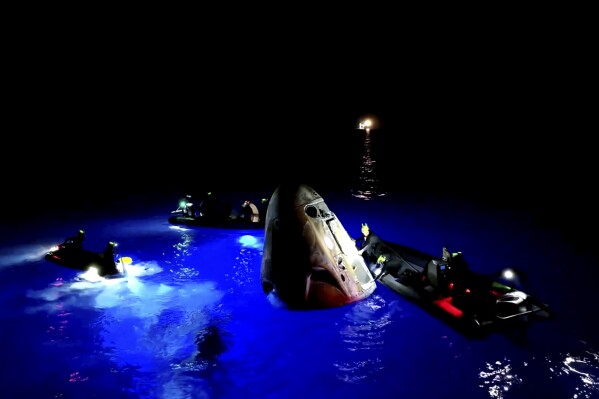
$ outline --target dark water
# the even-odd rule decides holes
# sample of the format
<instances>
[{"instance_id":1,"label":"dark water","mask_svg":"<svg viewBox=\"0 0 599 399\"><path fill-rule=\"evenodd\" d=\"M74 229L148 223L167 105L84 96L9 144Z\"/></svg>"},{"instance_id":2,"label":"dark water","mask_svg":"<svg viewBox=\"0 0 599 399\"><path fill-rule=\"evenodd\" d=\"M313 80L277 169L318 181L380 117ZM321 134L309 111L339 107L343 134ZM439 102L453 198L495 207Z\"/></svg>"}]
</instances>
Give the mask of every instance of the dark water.
<instances>
[{"instance_id":1,"label":"dark water","mask_svg":"<svg viewBox=\"0 0 599 399\"><path fill-rule=\"evenodd\" d=\"M325 174L308 182L320 193L351 235L358 235L360 224L366 221L381 237L440 256L442 246L463 252L474 270L491 274L509 265L525 271L528 277L525 290L545 300L555 312L555 318L530 324L526 329L496 333L482 339L471 339L382 286L362 302L334 309L302 312L284 310L269 303L260 288L260 268L263 240L262 231L235 231L205 228L179 228L166 221L178 198L177 194L125 195L112 203L98 201L72 210L60 209L23 222L13 217L2 224L3 243L0 249L0 337L3 344L0 385L6 398L236 398L250 396L262 398L357 398L368 397L445 398L599 398L599 334L593 297L599 280L597 259L592 246L566 222L562 212L549 219L546 210L531 206L535 201L487 201L450 186L444 176L430 172L402 178L390 164L403 163L407 172L430 161L426 156L401 158L386 140L358 133L345 143L350 149ZM43 261L46 250L80 228L87 229L87 247L101 249L108 240L118 241L121 255L133 258L128 281L92 284L74 281L77 272ZM484 184L486 194L494 184ZM444 169L454 175L456 167Z\"/></svg>"}]
</instances>

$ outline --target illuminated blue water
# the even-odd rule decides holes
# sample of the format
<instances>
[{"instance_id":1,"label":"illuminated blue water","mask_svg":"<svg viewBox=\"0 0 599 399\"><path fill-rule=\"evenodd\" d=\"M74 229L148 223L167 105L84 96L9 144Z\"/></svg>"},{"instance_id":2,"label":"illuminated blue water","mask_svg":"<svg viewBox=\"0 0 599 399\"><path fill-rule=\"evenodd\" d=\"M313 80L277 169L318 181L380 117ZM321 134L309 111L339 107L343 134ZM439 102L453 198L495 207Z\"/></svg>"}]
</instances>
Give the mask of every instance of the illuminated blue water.
<instances>
[{"instance_id":1,"label":"illuminated blue water","mask_svg":"<svg viewBox=\"0 0 599 399\"><path fill-rule=\"evenodd\" d=\"M526 330L493 334L483 339L470 339L382 286L363 302L327 310L299 312L272 306L260 289L260 268L263 240L262 231L233 231L204 228L180 228L168 224L169 211L176 205L177 197L143 198L144 208L136 212L110 205L88 213L59 213L29 224L12 223L1 226L4 243L0 248L0 341L3 349L0 378L4 398L227 398L434 398L599 398L599 330L593 297L598 281L596 257L569 242L560 232L543 225L530 214L472 203L464 200L386 191L384 186L371 185L371 198L364 197L367 178L360 178L352 189L330 192L323 186L315 187L351 234L356 236L363 221L383 238L439 255L443 246L462 251L474 270L488 274L507 266L516 266L528 272L527 290L553 306L556 318L531 324ZM86 248L101 250L108 240L118 241L121 255L132 257L129 281L92 284L73 281L78 272L42 260L46 250L80 228L87 230Z\"/></svg>"}]
</instances>

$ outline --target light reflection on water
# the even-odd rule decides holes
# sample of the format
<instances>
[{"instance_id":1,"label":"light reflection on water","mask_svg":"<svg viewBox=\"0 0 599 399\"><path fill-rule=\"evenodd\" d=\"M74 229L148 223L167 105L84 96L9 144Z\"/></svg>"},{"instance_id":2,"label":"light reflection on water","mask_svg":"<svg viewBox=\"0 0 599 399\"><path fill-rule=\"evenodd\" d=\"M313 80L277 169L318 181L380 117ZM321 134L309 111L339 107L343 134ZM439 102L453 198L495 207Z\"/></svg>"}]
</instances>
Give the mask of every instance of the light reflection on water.
<instances>
[{"instance_id":1,"label":"light reflection on water","mask_svg":"<svg viewBox=\"0 0 599 399\"><path fill-rule=\"evenodd\" d=\"M483 370L479 372L479 378L483 381L479 386L487 392L489 397L501 399L509 398L511 392L529 383L528 376L537 375L545 370L547 374L545 380L548 385L553 386L556 397L567 399L591 398L599 393L599 351L588 348L583 348L580 354L575 355L571 353L551 355L546 355L540 358L534 357L527 361L515 362L507 358L486 364ZM534 373L525 370L526 368L534 369Z\"/></svg>"},{"instance_id":2,"label":"light reflection on water","mask_svg":"<svg viewBox=\"0 0 599 399\"><path fill-rule=\"evenodd\" d=\"M227 274L226 277L230 278L240 287L245 287L251 290L257 283L253 272L257 259L260 255L257 251L249 248L241 248L239 254L236 258L231 273Z\"/></svg>"},{"instance_id":3,"label":"light reflection on water","mask_svg":"<svg viewBox=\"0 0 599 399\"><path fill-rule=\"evenodd\" d=\"M363 301L358 303L344 316L345 322L340 332L342 341L346 343L346 350L353 353L351 361L336 362L334 366L338 369L337 378L342 381L352 383L361 382L373 377L384 368L382 359L375 354L384 347L384 335L386 326L392 322L392 311L385 310L383 315L375 315L380 310L385 308L385 302L378 296L372 296Z\"/></svg>"},{"instance_id":4,"label":"light reflection on water","mask_svg":"<svg viewBox=\"0 0 599 399\"><path fill-rule=\"evenodd\" d=\"M271 306L261 291L259 280L262 240L261 234L174 227L161 220L158 224L140 223L134 228L123 222L124 233L111 227L109 233L124 243L122 249L153 260L133 263L129 281L100 284L67 281L70 272L38 260L47 251L46 244L19 245L0 253L0 270L5 289L0 290L0 302L4 302L0 320L13 328L0 329L6 338L5 348L19 347L6 355L4 381L10 381L17 396L6 397L66 398L92 392L98 397L125 398L231 398L246 394L258 397L314 398L390 396L431 398L448 397L480 397L512 399L536 397L577 399L599 397L599 351L586 347L571 350L568 342L559 341L534 356L527 355L533 345L516 347L503 337L472 342L383 287L363 302L324 312L295 313ZM551 327L540 327L539 339L550 343ZM32 386L44 387L45 393L27 395ZM201 344L217 340L227 347ZM42 242L53 243L52 235ZM552 304L560 299L548 297Z\"/></svg>"},{"instance_id":5,"label":"light reflection on water","mask_svg":"<svg viewBox=\"0 0 599 399\"><path fill-rule=\"evenodd\" d=\"M522 379L518 377L518 375L513 373L512 366L507 358L502 360L491 363L486 363L485 370L480 372L479 377L484 381L480 386L487 390L491 398L504 398L504 396L514 385L522 383Z\"/></svg>"},{"instance_id":6,"label":"light reflection on water","mask_svg":"<svg viewBox=\"0 0 599 399\"><path fill-rule=\"evenodd\" d=\"M138 382L147 388L151 393L148 398L158 393L157 397L199 397L196 380L196 393L192 396L188 396L192 387L190 378L186 373L203 371L208 367L209 363L197 361L198 349L196 338L199 331L210 326L213 321L211 316L224 294L211 281L202 283L160 284L141 284L132 296L123 297L123 306L113 307L103 314L100 322L104 350L119 367L134 367L137 373L141 373Z\"/></svg>"},{"instance_id":7,"label":"light reflection on water","mask_svg":"<svg viewBox=\"0 0 599 399\"><path fill-rule=\"evenodd\" d=\"M364 140L363 153L358 173L356 186L351 191L353 196L365 200L371 200L377 197L386 195L386 192L380 188L380 182L376 168L376 161L373 154L372 147L371 131L367 130L364 134Z\"/></svg>"},{"instance_id":8,"label":"light reflection on water","mask_svg":"<svg viewBox=\"0 0 599 399\"><path fill-rule=\"evenodd\" d=\"M260 265L262 257L263 240L262 236L249 235L245 234L237 239L239 254L235 259L230 278L237 283L238 286L251 290L261 285L256 280L254 272L255 265Z\"/></svg>"},{"instance_id":9,"label":"light reflection on water","mask_svg":"<svg viewBox=\"0 0 599 399\"><path fill-rule=\"evenodd\" d=\"M569 397L574 399L591 397L593 395L599 393L599 351L589 349L585 349L582 354L576 355L568 353L557 357L555 361L559 366L549 368L553 375L559 379L569 379L574 391Z\"/></svg>"},{"instance_id":10,"label":"light reflection on water","mask_svg":"<svg viewBox=\"0 0 599 399\"><path fill-rule=\"evenodd\" d=\"M197 248L193 245L194 243L194 239L193 232L186 229L181 229L181 237L179 242L173 244L175 259L174 258L175 265L180 266L185 265L185 261L194 253Z\"/></svg>"},{"instance_id":11,"label":"light reflection on water","mask_svg":"<svg viewBox=\"0 0 599 399\"><path fill-rule=\"evenodd\" d=\"M148 397L199 397L196 380L196 392L190 396L191 382L184 373L204 371L210 364L198 353L197 334L213 324L215 311L224 293L212 282L202 282L164 283L147 280L152 274L163 272L161 268L153 262L128 266L140 269L130 275L127 281L108 281L95 283L57 279L45 289L28 291L26 295L39 303L27 308L27 313L47 313L51 322L47 329L47 344L64 346L85 345L80 339L86 336L80 331L76 333L69 328L71 314L75 311L80 315L89 310L91 319L88 326L90 337L97 336L93 345L101 344L102 352L117 366L113 373L124 373L128 370L136 369L138 389L149 392ZM78 367L65 370L65 380L74 383L85 383L91 379L90 369L82 364ZM186 280L179 274L175 280Z\"/></svg>"}]
</instances>

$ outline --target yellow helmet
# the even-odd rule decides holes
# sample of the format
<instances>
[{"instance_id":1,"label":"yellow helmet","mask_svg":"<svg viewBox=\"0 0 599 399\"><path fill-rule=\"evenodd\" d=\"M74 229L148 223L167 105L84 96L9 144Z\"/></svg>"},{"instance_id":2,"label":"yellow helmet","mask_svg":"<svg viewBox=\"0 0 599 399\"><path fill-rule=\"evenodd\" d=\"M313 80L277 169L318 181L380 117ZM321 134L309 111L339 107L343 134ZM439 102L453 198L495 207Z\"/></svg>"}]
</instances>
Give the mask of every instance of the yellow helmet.
<instances>
[{"instance_id":1,"label":"yellow helmet","mask_svg":"<svg viewBox=\"0 0 599 399\"><path fill-rule=\"evenodd\" d=\"M369 232L369 227L367 223L362 223L362 225L361 230L363 234L365 234Z\"/></svg>"}]
</instances>

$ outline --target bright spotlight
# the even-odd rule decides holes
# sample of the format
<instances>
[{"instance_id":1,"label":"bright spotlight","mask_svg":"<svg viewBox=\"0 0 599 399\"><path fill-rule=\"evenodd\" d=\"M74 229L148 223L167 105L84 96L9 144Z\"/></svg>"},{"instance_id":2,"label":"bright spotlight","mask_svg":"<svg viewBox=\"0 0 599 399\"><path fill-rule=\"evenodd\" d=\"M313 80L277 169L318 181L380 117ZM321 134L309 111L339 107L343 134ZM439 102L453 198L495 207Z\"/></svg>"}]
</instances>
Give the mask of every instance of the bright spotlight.
<instances>
[{"instance_id":1,"label":"bright spotlight","mask_svg":"<svg viewBox=\"0 0 599 399\"><path fill-rule=\"evenodd\" d=\"M515 278L515 274L514 274L513 270L509 269L505 269L502 274L503 278L508 279L506 280L511 280Z\"/></svg>"}]
</instances>

